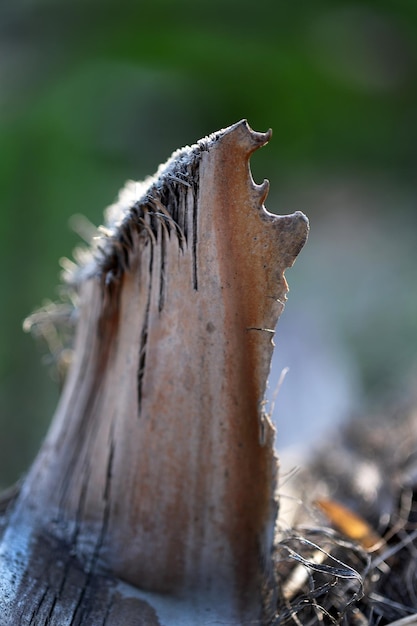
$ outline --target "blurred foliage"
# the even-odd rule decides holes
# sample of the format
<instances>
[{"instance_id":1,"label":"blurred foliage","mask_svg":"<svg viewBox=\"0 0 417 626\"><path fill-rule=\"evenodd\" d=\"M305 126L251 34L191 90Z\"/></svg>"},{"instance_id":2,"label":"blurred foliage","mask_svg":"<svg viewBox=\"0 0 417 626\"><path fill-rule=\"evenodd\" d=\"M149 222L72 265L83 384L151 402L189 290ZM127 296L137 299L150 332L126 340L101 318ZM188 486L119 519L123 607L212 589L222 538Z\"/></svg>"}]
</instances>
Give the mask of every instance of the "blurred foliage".
<instances>
[{"instance_id":1,"label":"blurred foliage","mask_svg":"<svg viewBox=\"0 0 417 626\"><path fill-rule=\"evenodd\" d=\"M0 194L2 209L0 228L2 306L0 310L0 485L10 483L29 463L50 420L58 393L41 366L39 350L21 330L22 319L46 298L57 298L58 258L70 255L78 239L67 225L72 214L81 213L97 224L101 222L103 207L112 202L124 180L152 174L174 149L245 117L256 130L274 129L273 142L253 158L254 180L271 179L272 189L268 207L283 213L288 208L305 210L314 224L332 211L330 206L320 208L316 198L326 196L326 181L353 177L383 189L402 190L399 218L416 227L412 208L417 146L417 3L413 0L388 0L348 2L343 0L238 0L213 0L206 2L155 0L16 0L0 4ZM375 336L373 344L364 343L360 327L350 327L350 341L356 342L358 358L373 366L362 365L364 383L372 386L381 374L381 354L375 349L385 329L363 318ZM404 305L410 329L416 326L415 307L408 300ZM298 194L304 180L317 195ZM410 336L405 332L404 345L410 345ZM293 205L297 198L307 205ZM362 288L372 290L374 283Z\"/></svg>"}]
</instances>

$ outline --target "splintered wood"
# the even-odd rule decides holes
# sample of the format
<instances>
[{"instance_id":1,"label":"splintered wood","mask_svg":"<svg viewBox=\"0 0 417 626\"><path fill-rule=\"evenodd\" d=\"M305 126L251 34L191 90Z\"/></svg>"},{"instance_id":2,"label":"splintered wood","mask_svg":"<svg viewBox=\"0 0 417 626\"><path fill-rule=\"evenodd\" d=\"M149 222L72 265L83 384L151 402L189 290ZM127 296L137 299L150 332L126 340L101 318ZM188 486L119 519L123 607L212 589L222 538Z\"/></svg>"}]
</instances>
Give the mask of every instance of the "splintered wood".
<instances>
[{"instance_id":1,"label":"splintered wood","mask_svg":"<svg viewBox=\"0 0 417 626\"><path fill-rule=\"evenodd\" d=\"M271 552L278 505L275 496L277 473L273 427L261 409L272 351L273 331L286 299L285 269L291 266L307 238L308 222L302 213L279 217L268 213L263 206L269 183L254 184L249 167L250 154L268 142L271 133L255 133L244 120L174 154L146 185L130 184L110 213L101 241L70 278L79 290L80 305L73 363L53 423L11 515L9 526L29 528L33 544L24 570L41 573L39 559L48 559L36 546L41 535L59 542L69 574L76 558L81 574L67 594L61 593L66 584L63 573L54 587L49 574L50 624L59 624L63 614L78 615L76 624L93 624L83 607L88 597L90 610L98 611L92 590L96 576L107 577L105 601L111 604L117 591L119 606L141 603L145 624L202 624L215 617L239 624L262 619L263 604L272 585ZM11 612L18 596L24 596L27 613L35 608L26 590L12 589L7 605ZM14 542L3 538L4 568L13 568ZM113 626L128 622L113 617Z\"/></svg>"}]
</instances>

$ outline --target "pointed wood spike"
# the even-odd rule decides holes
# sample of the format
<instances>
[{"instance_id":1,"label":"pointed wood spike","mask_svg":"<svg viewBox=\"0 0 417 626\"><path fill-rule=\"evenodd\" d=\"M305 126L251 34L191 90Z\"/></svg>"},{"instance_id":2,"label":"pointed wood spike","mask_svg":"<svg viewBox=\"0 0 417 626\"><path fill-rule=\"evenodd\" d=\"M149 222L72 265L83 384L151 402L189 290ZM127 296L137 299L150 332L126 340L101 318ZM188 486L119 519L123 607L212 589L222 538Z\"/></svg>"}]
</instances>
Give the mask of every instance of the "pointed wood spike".
<instances>
[{"instance_id":1,"label":"pointed wood spike","mask_svg":"<svg viewBox=\"0 0 417 626\"><path fill-rule=\"evenodd\" d=\"M222 139L226 137L230 134L233 135L233 140L236 146L239 145L249 157L254 151L267 144L271 138L272 134L272 130L270 129L265 132L259 132L252 130L248 124L246 119L244 119L239 122L231 126L224 131Z\"/></svg>"},{"instance_id":2,"label":"pointed wood spike","mask_svg":"<svg viewBox=\"0 0 417 626\"><path fill-rule=\"evenodd\" d=\"M283 271L292 265L308 234L308 221L302 213L281 217L270 214L263 205L270 184L254 185L248 157L268 141L272 133L255 133L244 120L176 153L146 186L131 185L109 213L106 235L72 280L79 283L80 309L73 365L48 436L28 476L14 513L16 519L26 519L35 533L49 534L70 547L91 574L102 570L131 584L159 615L170 598L196 611L191 621L164 622L198 624L197 612L215 611L216 618L240 624L261 619L265 594L273 585L271 554L278 504L275 498L277 463L273 444L274 430L262 408L272 349L271 339L288 290Z\"/></svg>"},{"instance_id":3,"label":"pointed wood spike","mask_svg":"<svg viewBox=\"0 0 417 626\"><path fill-rule=\"evenodd\" d=\"M261 185L254 183L253 187L254 189L255 195L258 195L258 201L261 205L262 204L264 203L268 195L270 187L269 181L265 178Z\"/></svg>"}]
</instances>

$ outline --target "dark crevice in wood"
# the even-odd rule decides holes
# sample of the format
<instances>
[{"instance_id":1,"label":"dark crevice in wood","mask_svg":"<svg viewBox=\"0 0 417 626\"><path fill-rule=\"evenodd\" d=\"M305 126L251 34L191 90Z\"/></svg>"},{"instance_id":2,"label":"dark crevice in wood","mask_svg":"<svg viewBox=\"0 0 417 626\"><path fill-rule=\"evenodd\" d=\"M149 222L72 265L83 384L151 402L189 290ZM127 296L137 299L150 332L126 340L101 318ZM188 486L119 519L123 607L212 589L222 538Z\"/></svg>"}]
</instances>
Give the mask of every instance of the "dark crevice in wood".
<instances>
[{"instance_id":1,"label":"dark crevice in wood","mask_svg":"<svg viewBox=\"0 0 417 626\"><path fill-rule=\"evenodd\" d=\"M120 248L122 255L122 262L119 264L127 271L129 268L129 250L132 245L132 241L129 231L125 230L119 239ZM128 237L129 234L129 239Z\"/></svg>"},{"instance_id":2,"label":"dark crevice in wood","mask_svg":"<svg viewBox=\"0 0 417 626\"><path fill-rule=\"evenodd\" d=\"M179 190L177 185L175 189L175 193L177 198L182 198L183 207L181 211L179 211L176 222L178 227L184 235L186 242L188 237L187 228L187 200L190 189L188 182L187 185L182 185L181 190Z\"/></svg>"},{"instance_id":3,"label":"dark crevice in wood","mask_svg":"<svg viewBox=\"0 0 417 626\"><path fill-rule=\"evenodd\" d=\"M90 594L91 588L91 575L87 575L84 586L80 590L78 600L75 604L73 611L73 615L69 626L75 626L80 625L84 622L85 624L85 615L82 614L86 612L83 606L84 602Z\"/></svg>"},{"instance_id":4,"label":"dark crevice in wood","mask_svg":"<svg viewBox=\"0 0 417 626\"><path fill-rule=\"evenodd\" d=\"M160 243L159 241L160 249L160 278L159 289L158 310L160 314L163 309L165 300L166 278L165 274L166 270L166 226L161 222L160 229Z\"/></svg>"},{"instance_id":5,"label":"dark crevice in wood","mask_svg":"<svg viewBox=\"0 0 417 626\"><path fill-rule=\"evenodd\" d=\"M193 216L193 228L192 251L193 273L193 287L195 291L198 291L198 253L197 249L198 237L198 214L197 205L196 190L194 190Z\"/></svg>"},{"instance_id":6,"label":"dark crevice in wood","mask_svg":"<svg viewBox=\"0 0 417 626\"><path fill-rule=\"evenodd\" d=\"M111 501L111 490L112 474L115 446L113 427L112 427L109 440L109 451L106 469L106 481L103 495L104 507L101 527L93 553L90 562L85 565L86 581L80 592L79 597L74 609L74 614L70 626L77 626L87 622L88 612L88 599L91 594L92 583L99 562L100 554L107 532L109 520ZM87 603L87 608L83 607Z\"/></svg>"},{"instance_id":7,"label":"dark crevice in wood","mask_svg":"<svg viewBox=\"0 0 417 626\"><path fill-rule=\"evenodd\" d=\"M40 624L39 623L38 619L44 602L48 594L49 588L50 587L46 586L44 591L39 600L36 604L35 609L32 614L30 618L29 626L37 626Z\"/></svg>"},{"instance_id":8,"label":"dark crevice in wood","mask_svg":"<svg viewBox=\"0 0 417 626\"><path fill-rule=\"evenodd\" d=\"M58 515L58 532L52 533L58 537L62 532L65 538L64 542L71 546L71 550L66 553L66 558L63 559L64 565L59 585L57 587L57 576L54 572L54 587L50 589L53 596L51 605L47 615L47 620L45 624L53 623L54 611L57 604L61 602L65 587L68 582L71 570L73 569L76 558L78 539L83 526L84 511L87 493L90 482L90 471L87 463L87 467L83 474L83 482L81 488L79 500L71 535L69 537L65 537L66 533L65 513L62 508L63 502L60 508ZM76 604L76 608L79 606L80 600ZM80 590L87 588L84 585ZM69 480L65 483L68 487ZM86 575L86 581L89 576Z\"/></svg>"},{"instance_id":9,"label":"dark crevice in wood","mask_svg":"<svg viewBox=\"0 0 417 626\"><path fill-rule=\"evenodd\" d=\"M56 605L59 599L61 599L65 585L68 579L71 566L72 556L70 552L65 560L65 565L60 581L58 588L54 591L53 589L51 590L53 595L51 605L48 612L46 616L45 624L49 624L51 622Z\"/></svg>"},{"instance_id":10,"label":"dark crevice in wood","mask_svg":"<svg viewBox=\"0 0 417 626\"><path fill-rule=\"evenodd\" d=\"M115 598L111 597L108 603L106 610L101 626L106 626L107 621L110 615L110 613L114 604L114 599Z\"/></svg>"},{"instance_id":11,"label":"dark crevice in wood","mask_svg":"<svg viewBox=\"0 0 417 626\"><path fill-rule=\"evenodd\" d=\"M152 242L147 244L150 245L149 276L147 299L141 334L139 350L139 358L137 378L137 392L138 412L138 416L140 416L142 401L142 388L146 365L147 342L148 338L148 332L149 316L152 291L152 282L153 262L154 252Z\"/></svg>"},{"instance_id":12,"label":"dark crevice in wood","mask_svg":"<svg viewBox=\"0 0 417 626\"><path fill-rule=\"evenodd\" d=\"M127 597L120 586L120 580L104 572L98 572L97 559L88 566L76 553L75 545L70 541L63 541L47 529L34 536L31 555L24 574L13 590L13 600L4 614L1 604L0 621L1 626L60 626L64 623L70 626L126 625L157 626L159 623L150 606L145 602L134 598L135 590L128 586ZM22 558L20 542L18 542L14 552L9 552L9 559L18 561ZM110 488L106 491L111 498ZM109 457L108 468L112 464ZM5 601L4 596L0 601Z\"/></svg>"},{"instance_id":13,"label":"dark crevice in wood","mask_svg":"<svg viewBox=\"0 0 417 626\"><path fill-rule=\"evenodd\" d=\"M114 435L113 431L115 431L113 425L110 433L109 450L109 454L106 472L106 480L104 494L104 499L106 503L110 502L110 493L112 477L112 473L114 456L115 446Z\"/></svg>"},{"instance_id":14,"label":"dark crevice in wood","mask_svg":"<svg viewBox=\"0 0 417 626\"><path fill-rule=\"evenodd\" d=\"M162 205L171 219L177 233L180 248L183 249L183 235L188 245L192 245L194 266L193 273L194 288L197 289L197 210L200 159L203 146L198 145L189 157L191 160L187 162L178 161L171 173L163 174L150 188L144 198L134 204L115 233L105 237L102 245L98 245L96 249L99 271L107 275L109 284L130 267L130 257L134 244L131 234L132 230L136 230L141 234L147 231L149 235L153 234L156 239L158 232L158 225L156 220L163 220L164 216L158 215L158 204ZM193 225L192 242L189 241L190 234L187 226L188 197L190 193L193 198Z\"/></svg>"},{"instance_id":15,"label":"dark crevice in wood","mask_svg":"<svg viewBox=\"0 0 417 626\"><path fill-rule=\"evenodd\" d=\"M110 432L109 451L106 472L106 480L104 494L104 506L101 530L99 535L93 555L91 567L91 572L94 572L106 535L108 528L111 504L111 493L114 457L116 443L114 438L113 425Z\"/></svg>"}]
</instances>

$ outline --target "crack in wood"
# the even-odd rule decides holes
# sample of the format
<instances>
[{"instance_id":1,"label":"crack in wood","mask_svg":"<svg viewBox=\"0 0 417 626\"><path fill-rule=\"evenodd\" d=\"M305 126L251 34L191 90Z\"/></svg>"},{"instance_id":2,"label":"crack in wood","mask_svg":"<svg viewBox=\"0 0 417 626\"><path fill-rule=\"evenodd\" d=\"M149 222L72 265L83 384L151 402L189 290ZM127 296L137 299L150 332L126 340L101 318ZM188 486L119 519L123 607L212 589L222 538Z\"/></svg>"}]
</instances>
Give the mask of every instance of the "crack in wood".
<instances>
[{"instance_id":1,"label":"crack in wood","mask_svg":"<svg viewBox=\"0 0 417 626\"><path fill-rule=\"evenodd\" d=\"M43 604L48 594L49 588L50 587L46 586L44 591L39 600L36 604L34 610L31 615L30 618L29 626L39 626L39 618Z\"/></svg>"},{"instance_id":2,"label":"crack in wood","mask_svg":"<svg viewBox=\"0 0 417 626\"><path fill-rule=\"evenodd\" d=\"M111 501L111 494L112 472L114 457L115 446L114 433L114 427L112 424L109 440L109 449L106 470L106 478L103 496L104 506L101 527L90 563L85 564L86 579L85 583L81 590L78 600L75 605L73 616L69 626L74 626L85 623L89 613L88 602L91 591L92 581L96 573L97 565L99 561L100 553L107 532L109 520Z\"/></svg>"},{"instance_id":3,"label":"crack in wood","mask_svg":"<svg viewBox=\"0 0 417 626\"><path fill-rule=\"evenodd\" d=\"M164 307L165 298L166 282L166 274L165 276L167 270L166 265L166 245L167 228L163 220L160 224L159 236L160 246L160 274L159 287L158 310L160 314Z\"/></svg>"},{"instance_id":4,"label":"crack in wood","mask_svg":"<svg viewBox=\"0 0 417 626\"><path fill-rule=\"evenodd\" d=\"M114 235L103 235L105 241L95 249L99 254L97 261L100 271L106 275L105 285L111 285L114 280L120 279L122 273L128 270L131 264L131 257L134 247L134 238L131 234L135 231L141 234L147 233L154 243L157 244L159 226L157 222L165 220L173 226L178 238L180 249L184 252L184 244L191 247L193 258L193 280L194 288L198 289L197 268L197 243L198 195L200 152L197 150L193 152L191 161L186 164L180 163L179 168L175 175L169 173L151 187L143 199L132 206L126 216L124 221ZM192 242L190 238L188 212L192 204ZM162 208L162 214L158 213Z\"/></svg>"},{"instance_id":5,"label":"crack in wood","mask_svg":"<svg viewBox=\"0 0 417 626\"><path fill-rule=\"evenodd\" d=\"M192 239L192 247L193 287L195 291L198 291L198 253L197 249L198 245L198 212L196 199L194 199L194 203L192 217L193 232Z\"/></svg>"},{"instance_id":6,"label":"crack in wood","mask_svg":"<svg viewBox=\"0 0 417 626\"><path fill-rule=\"evenodd\" d=\"M137 377L137 394L138 416L140 418L142 402L142 388L146 365L147 347L148 333L149 315L151 302L152 288L152 281L153 261L154 251L152 245L150 249L149 270L149 279L147 293L147 300L142 325L139 349L139 357Z\"/></svg>"}]
</instances>

